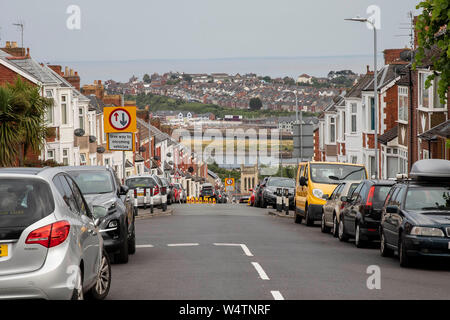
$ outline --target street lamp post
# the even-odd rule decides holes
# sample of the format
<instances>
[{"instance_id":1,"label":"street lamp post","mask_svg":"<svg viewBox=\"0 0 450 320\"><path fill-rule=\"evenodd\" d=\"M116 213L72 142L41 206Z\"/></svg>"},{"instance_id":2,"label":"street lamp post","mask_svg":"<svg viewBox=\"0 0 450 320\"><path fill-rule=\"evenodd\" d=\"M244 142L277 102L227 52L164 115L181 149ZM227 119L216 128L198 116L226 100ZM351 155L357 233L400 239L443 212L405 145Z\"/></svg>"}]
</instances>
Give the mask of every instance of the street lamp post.
<instances>
[{"instance_id":1,"label":"street lamp post","mask_svg":"<svg viewBox=\"0 0 450 320\"><path fill-rule=\"evenodd\" d=\"M302 115L302 111L300 111L300 119L299 121L299 116L298 99L297 90L292 91L287 89L283 91L286 92L294 93L295 97L296 109L296 124L298 124L300 128L300 158L303 162L303 158L302 133L302 120L303 116ZM297 153L297 167L299 162L299 157Z\"/></svg>"},{"instance_id":2,"label":"street lamp post","mask_svg":"<svg viewBox=\"0 0 450 320\"><path fill-rule=\"evenodd\" d=\"M375 125L374 132L374 143L375 159L376 163L375 168L375 177L379 179L379 171L380 173L378 154L378 136L377 138L378 132L378 89L377 78L378 74L377 69L377 36L376 27L374 22L366 18L356 17L357 18L344 19L348 21L352 21L368 23L371 25L374 32L374 110L374 127Z\"/></svg>"}]
</instances>

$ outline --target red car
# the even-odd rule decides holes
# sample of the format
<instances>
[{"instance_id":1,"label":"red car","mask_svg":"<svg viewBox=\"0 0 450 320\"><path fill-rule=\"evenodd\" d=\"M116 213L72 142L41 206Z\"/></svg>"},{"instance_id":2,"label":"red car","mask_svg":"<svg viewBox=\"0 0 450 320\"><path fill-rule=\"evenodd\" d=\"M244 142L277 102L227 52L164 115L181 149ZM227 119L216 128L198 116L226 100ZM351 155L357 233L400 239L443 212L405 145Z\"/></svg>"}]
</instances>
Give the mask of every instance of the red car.
<instances>
[{"instance_id":1,"label":"red car","mask_svg":"<svg viewBox=\"0 0 450 320\"><path fill-rule=\"evenodd\" d=\"M248 190L251 192L252 192L249 199L249 205L251 206L255 206L255 202L256 190L255 190L252 188Z\"/></svg>"}]
</instances>

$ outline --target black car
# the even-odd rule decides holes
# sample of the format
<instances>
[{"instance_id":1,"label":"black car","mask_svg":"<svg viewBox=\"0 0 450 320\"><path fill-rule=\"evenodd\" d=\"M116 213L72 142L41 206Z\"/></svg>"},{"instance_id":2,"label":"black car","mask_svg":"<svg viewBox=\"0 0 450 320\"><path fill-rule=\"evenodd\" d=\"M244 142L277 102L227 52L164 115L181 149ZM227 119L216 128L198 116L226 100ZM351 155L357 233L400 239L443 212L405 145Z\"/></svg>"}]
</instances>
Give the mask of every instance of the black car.
<instances>
[{"instance_id":1,"label":"black car","mask_svg":"<svg viewBox=\"0 0 450 320\"><path fill-rule=\"evenodd\" d=\"M380 250L382 256L392 256L396 250L402 267L409 267L417 257L441 257L450 258L450 160L428 159L415 162L411 168L410 179L400 180L389 192L382 211L382 218L380 234L381 240Z\"/></svg>"},{"instance_id":2,"label":"black car","mask_svg":"<svg viewBox=\"0 0 450 320\"><path fill-rule=\"evenodd\" d=\"M136 249L135 232L135 210L132 202L127 194L129 189L127 186L121 184L115 173L111 167L93 166L74 166L72 167L62 167L76 182L88 204L95 209L93 213L96 219L100 219L99 228L104 241L104 247L109 254L114 256L115 261L122 263L128 263L128 254L134 254Z\"/></svg>"},{"instance_id":3,"label":"black car","mask_svg":"<svg viewBox=\"0 0 450 320\"><path fill-rule=\"evenodd\" d=\"M201 188L200 197L204 199L207 198L215 199L217 203L217 201L218 201L216 192L213 185L209 183L204 183Z\"/></svg>"},{"instance_id":4,"label":"black car","mask_svg":"<svg viewBox=\"0 0 450 320\"><path fill-rule=\"evenodd\" d=\"M261 207L266 208L268 204L275 208L276 207L277 189L280 188L285 189L286 187L289 191L289 207L293 210L294 206L295 180L293 179L282 177L269 177L265 183L265 187L262 192L261 203Z\"/></svg>"},{"instance_id":5,"label":"black car","mask_svg":"<svg viewBox=\"0 0 450 320\"><path fill-rule=\"evenodd\" d=\"M264 189L266 185L266 183L269 178L270 177L265 177L256 188L255 197L255 206L260 207L262 207L262 194Z\"/></svg>"},{"instance_id":6,"label":"black car","mask_svg":"<svg viewBox=\"0 0 450 320\"><path fill-rule=\"evenodd\" d=\"M389 180L364 180L355 189L348 200L346 196L342 201L347 202L344 208L341 212L338 231L338 239L344 242L350 238L355 238L355 245L360 248L365 246L367 242L379 239L379 229L381 218L381 211L383 207L385 199L391 188L395 183L395 181Z\"/></svg>"}]
</instances>

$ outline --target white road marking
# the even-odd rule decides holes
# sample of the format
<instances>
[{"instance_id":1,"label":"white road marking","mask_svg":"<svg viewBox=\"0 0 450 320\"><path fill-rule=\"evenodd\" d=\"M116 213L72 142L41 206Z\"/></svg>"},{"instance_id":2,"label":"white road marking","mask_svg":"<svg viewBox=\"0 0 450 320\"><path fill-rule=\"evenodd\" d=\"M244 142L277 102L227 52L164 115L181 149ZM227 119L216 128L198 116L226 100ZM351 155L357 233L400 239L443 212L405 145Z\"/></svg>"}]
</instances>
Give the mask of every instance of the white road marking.
<instances>
[{"instance_id":1,"label":"white road marking","mask_svg":"<svg viewBox=\"0 0 450 320\"><path fill-rule=\"evenodd\" d=\"M136 245L137 248L150 248L155 247L153 245L149 244L145 244L143 245Z\"/></svg>"},{"instance_id":2,"label":"white road marking","mask_svg":"<svg viewBox=\"0 0 450 320\"><path fill-rule=\"evenodd\" d=\"M225 243L214 243L215 246L240 246L244 252L247 256L254 256L245 244L241 244Z\"/></svg>"},{"instance_id":3,"label":"white road marking","mask_svg":"<svg viewBox=\"0 0 450 320\"><path fill-rule=\"evenodd\" d=\"M166 245L170 247L185 246L197 246L200 244L196 243L180 243L176 244L168 244Z\"/></svg>"},{"instance_id":4,"label":"white road marking","mask_svg":"<svg viewBox=\"0 0 450 320\"><path fill-rule=\"evenodd\" d=\"M271 293L274 299L277 300L285 300L284 298L280 292L281 291L271 291Z\"/></svg>"},{"instance_id":5,"label":"white road marking","mask_svg":"<svg viewBox=\"0 0 450 320\"><path fill-rule=\"evenodd\" d=\"M252 264L255 268L259 275L262 280L270 280L266 273L265 272L262 268L259 263L255 262L252 262Z\"/></svg>"}]
</instances>

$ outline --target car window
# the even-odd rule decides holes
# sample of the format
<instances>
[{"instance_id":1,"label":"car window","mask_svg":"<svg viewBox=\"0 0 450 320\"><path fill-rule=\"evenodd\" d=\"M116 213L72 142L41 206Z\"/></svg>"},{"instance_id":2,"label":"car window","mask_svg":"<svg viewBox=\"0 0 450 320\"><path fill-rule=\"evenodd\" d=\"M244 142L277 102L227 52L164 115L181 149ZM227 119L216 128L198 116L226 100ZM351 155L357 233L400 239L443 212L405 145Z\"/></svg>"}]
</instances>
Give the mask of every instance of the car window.
<instances>
[{"instance_id":1,"label":"car window","mask_svg":"<svg viewBox=\"0 0 450 320\"><path fill-rule=\"evenodd\" d=\"M109 171L105 170L81 170L79 171L70 171L69 173L71 177L75 180L78 186L83 194L98 194L115 192L115 186L111 175Z\"/></svg>"},{"instance_id":2,"label":"car window","mask_svg":"<svg viewBox=\"0 0 450 320\"><path fill-rule=\"evenodd\" d=\"M359 184L352 194L351 198L353 202L354 201L357 201L361 191L364 184L363 182Z\"/></svg>"},{"instance_id":3,"label":"car window","mask_svg":"<svg viewBox=\"0 0 450 320\"><path fill-rule=\"evenodd\" d=\"M64 176L72 190L76 203L80 213L83 215L88 215L87 209L82 195L78 187L74 181L74 180L67 176Z\"/></svg>"},{"instance_id":4,"label":"car window","mask_svg":"<svg viewBox=\"0 0 450 320\"><path fill-rule=\"evenodd\" d=\"M388 194L391 188L391 186L386 186L376 185L374 191L372 200L373 206L376 209L380 209L383 205Z\"/></svg>"},{"instance_id":5,"label":"car window","mask_svg":"<svg viewBox=\"0 0 450 320\"><path fill-rule=\"evenodd\" d=\"M149 187L154 188L156 185L156 183L154 179L149 177L139 177L137 178L131 178L127 179L125 183L130 189L134 189L140 187Z\"/></svg>"},{"instance_id":6,"label":"car window","mask_svg":"<svg viewBox=\"0 0 450 320\"><path fill-rule=\"evenodd\" d=\"M419 186L409 187L409 188L406 194L405 209L408 210L414 210L429 211L433 212L442 210L445 211L450 211L450 186Z\"/></svg>"},{"instance_id":7,"label":"car window","mask_svg":"<svg viewBox=\"0 0 450 320\"><path fill-rule=\"evenodd\" d=\"M68 207L69 207L72 212L78 212L78 208L76 202L75 197L67 181L63 176L64 175L60 174L56 176L55 176L53 180L54 183L58 191L61 195L62 196L64 201Z\"/></svg>"},{"instance_id":8,"label":"car window","mask_svg":"<svg viewBox=\"0 0 450 320\"><path fill-rule=\"evenodd\" d=\"M295 186L295 181L291 179L289 179L283 178L285 179L279 178L271 178L273 179L269 179L266 186L277 187L294 188Z\"/></svg>"},{"instance_id":9,"label":"car window","mask_svg":"<svg viewBox=\"0 0 450 320\"><path fill-rule=\"evenodd\" d=\"M337 186L333 192L331 196L331 199L335 199L339 198L340 193L341 195L341 190L344 188L345 184L341 184Z\"/></svg>"},{"instance_id":10,"label":"car window","mask_svg":"<svg viewBox=\"0 0 450 320\"><path fill-rule=\"evenodd\" d=\"M52 192L48 183L37 179L17 178L0 178L0 229L8 231L8 228L15 227L26 227L47 216L53 212L55 208Z\"/></svg>"},{"instance_id":11,"label":"car window","mask_svg":"<svg viewBox=\"0 0 450 320\"><path fill-rule=\"evenodd\" d=\"M330 164L312 163L310 166L310 176L312 181L316 183L334 184L338 184L344 181L349 180L361 180L366 179L366 174L365 167L348 165L338 164Z\"/></svg>"},{"instance_id":12,"label":"car window","mask_svg":"<svg viewBox=\"0 0 450 320\"><path fill-rule=\"evenodd\" d=\"M360 183L355 183L351 184L347 192L347 196L351 196L352 194L359 184Z\"/></svg>"}]
</instances>

